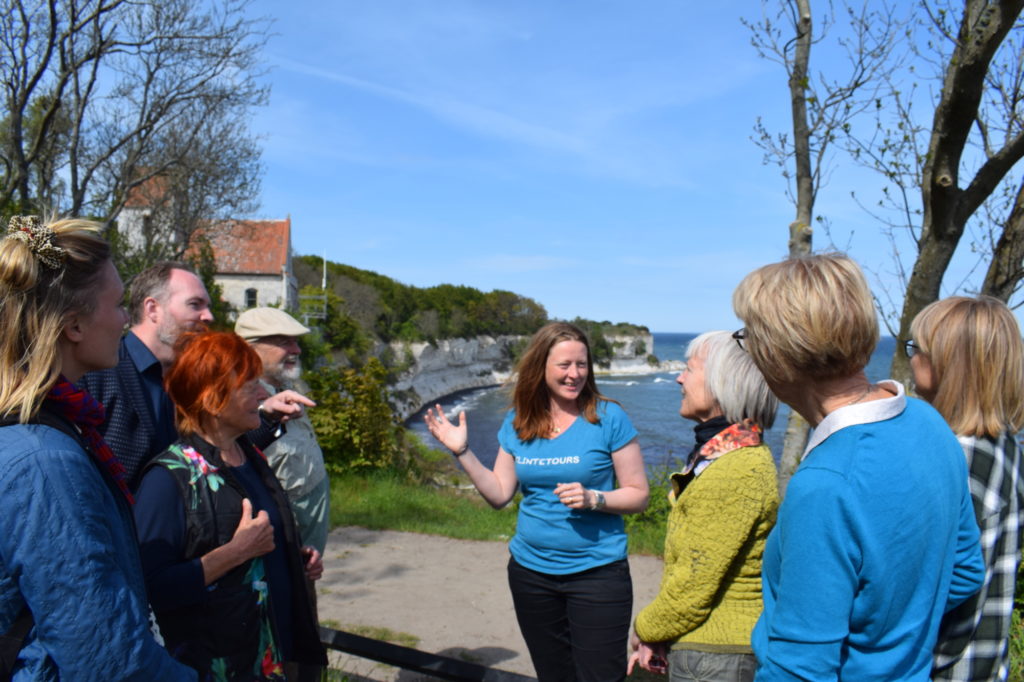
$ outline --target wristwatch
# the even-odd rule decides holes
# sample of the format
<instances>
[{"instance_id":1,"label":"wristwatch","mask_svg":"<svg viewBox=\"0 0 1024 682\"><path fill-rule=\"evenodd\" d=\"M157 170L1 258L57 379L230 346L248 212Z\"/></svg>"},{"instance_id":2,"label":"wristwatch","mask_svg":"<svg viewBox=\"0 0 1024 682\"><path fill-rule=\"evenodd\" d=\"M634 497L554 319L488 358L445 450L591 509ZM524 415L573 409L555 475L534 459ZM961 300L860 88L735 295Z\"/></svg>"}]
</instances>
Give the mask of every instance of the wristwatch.
<instances>
[{"instance_id":1,"label":"wristwatch","mask_svg":"<svg viewBox=\"0 0 1024 682\"><path fill-rule=\"evenodd\" d=\"M595 500L594 504L590 508L590 510L600 510L604 508L606 504L604 493L600 491L592 490L595 496Z\"/></svg>"}]
</instances>

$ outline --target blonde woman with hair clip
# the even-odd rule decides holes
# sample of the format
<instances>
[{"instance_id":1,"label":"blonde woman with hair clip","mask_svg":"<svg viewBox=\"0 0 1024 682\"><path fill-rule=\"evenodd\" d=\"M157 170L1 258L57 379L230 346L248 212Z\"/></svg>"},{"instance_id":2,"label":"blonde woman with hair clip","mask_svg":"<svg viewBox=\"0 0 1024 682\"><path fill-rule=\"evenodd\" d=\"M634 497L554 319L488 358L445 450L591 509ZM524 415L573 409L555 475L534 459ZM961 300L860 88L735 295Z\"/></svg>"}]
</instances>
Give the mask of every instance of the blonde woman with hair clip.
<instances>
[{"instance_id":1,"label":"blonde woman with hair clip","mask_svg":"<svg viewBox=\"0 0 1024 682\"><path fill-rule=\"evenodd\" d=\"M648 501L648 484L636 431L621 406L597 392L588 340L580 329L566 322L552 322L537 331L517 364L512 406L498 434L500 448L492 470L483 465L468 448L466 417L462 412L457 423L450 422L438 405L424 416L430 433L457 457L483 498L495 508L505 507L519 488L522 492L515 537L511 540L508 580L519 625L540 682L612 682L625 678L627 641L632 605L632 589L622 514L642 512Z\"/></svg>"},{"instance_id":2,"label":"blonde woman with hair clip","mask_svg":"<svg viewBox=\"0 0 1024 682\"><path fill-rule=\"evenodd\" d=\"M906 343L917 392L939 411L957 434L969 467L969 482L976 518L981 531L981 545L986 567L985 581L978 593L944 617L934 659L933 680L1006 680L1009 673L1009 634L1024 520L1024 481L1021 474L1021 453L1015 436L1024 423L1024 345L1015 316L1003 302L987 296L954 297L934 302L922 310L911 324L912 340Z\"/></svg>"},{"instance_id":3,"label":"blonde woman with hair clip","mask_svg":"<svg viewBox=\"0 0 1024 682\"><path fill-rule=\"evenodd\" d=\"M172 660L150 630L148 606L132 519L133 499L124 479L124 470L95 428L103 420L103 407L75 384L85 372L115 365L119 340L127 319L122 303L124 289L97 223L72 219L45 224L35 216L17 216L0 242L0 447L0 634L0 679L27 680L195 680L194 672Z\"/></svg>"}]
</instances>

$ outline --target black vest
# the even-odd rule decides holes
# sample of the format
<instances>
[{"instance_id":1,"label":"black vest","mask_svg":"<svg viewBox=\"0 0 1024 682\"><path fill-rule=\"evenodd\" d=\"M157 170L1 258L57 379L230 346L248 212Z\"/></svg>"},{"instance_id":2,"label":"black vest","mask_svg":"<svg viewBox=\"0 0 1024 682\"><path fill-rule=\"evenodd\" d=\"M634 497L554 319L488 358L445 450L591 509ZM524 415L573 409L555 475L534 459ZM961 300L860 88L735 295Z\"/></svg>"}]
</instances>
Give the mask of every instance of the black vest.
<instances>
[{"instance_id":1,"label":"black vest","mask_svg":"<svg viewBox=\"0 0 1024 682\"><path fill-rule=\"evenodd\" d=\"M204 603L155 613L168 649L176 658L202 671L212 658L227 657L238 660L241 666L256 659L260 614L256 595L246 578L254 560L250 560L228 572L208 588L210 597ZM248 494L221 457L219 449L196 436L182 438L145 467L161 466L171 474L176 483L185 509L186 525L184 558L191 559L202 556L231 540L241 517L242 501ZM243 436L238 441L250 465L255 469L274 500L282 519L293 599L292 622L293 653L289 660L326 666L326 653L320 642L313 604L300 553L296 525L284 492L262 454ZM223 482L214 490L208 477L196 485L189 484L194 472L174 450L191 447L208 463L216 467Z\"/></svg>"}]
</instances>

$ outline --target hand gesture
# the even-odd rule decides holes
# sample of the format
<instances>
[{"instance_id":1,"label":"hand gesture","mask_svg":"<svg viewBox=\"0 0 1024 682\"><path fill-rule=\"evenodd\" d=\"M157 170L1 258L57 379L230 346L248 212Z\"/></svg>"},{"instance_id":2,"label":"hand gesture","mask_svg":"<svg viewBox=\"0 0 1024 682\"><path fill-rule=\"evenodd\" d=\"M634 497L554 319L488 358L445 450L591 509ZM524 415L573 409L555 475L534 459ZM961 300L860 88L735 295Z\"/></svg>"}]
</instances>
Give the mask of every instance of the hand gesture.
<instances>
[{"instance_id":1,"label":"hand gesture","mask_svg":"<svg viewBox=\"0 0 1024 682\"><path fill-rule=\"evenodd\" d=\"M262 510L254 516L251 501L243 498L241 518L232 538L229 542L240 556L242 561L266 554L273 550L275 546L273 534L273 529L266 511Z\"/></svg>"},{"instance_id":2,"label":"hand gesture","mask_svg":"<svg viewBox=\"0 0 1024 682\"><path fill-rule=\"evenodd\" d=\"M319 551L311 546L305 546L300 550L302 556L307 579L311 581L317 581L322 577L323 571L323 566L322 557Z\"/></svg>"},{"instance_id":3,"label":"hand gesture","mask_svg":"<svg viewBox=\"0 0 1024 682\"><path fill-rule=\"evenodd\" d=\"M591 509L596 501L594 491L589 491L579 482L573 482L569 483L559 483L554 490L555 495L558 497L560 502L570 509Z\"/></svg>"},{"instance_id":4,"label":"hand gesture","mask_svg":"<svg viewBox=\"0 0 1024 682\"><path fill-rule=\"evenodd\" d=\"M433 409L428 408L424 416L425 423L432 436L444 446L457 455L464 453L467 447L468 437L468 429L466 423L466 415L464 411L460 412L458 424L453 424L446 416L438 403Z\"/></svg>"},{"instance_id":5,"label":"hand gesture","mask_svg":"<svg viewBox=\"0 0 1024 682\"><path fill-rule=\"evenodd\" d=\"M301 417L304 411L304 407L315 407L317 403L294 390L285 390L267 398L261 404L261 410L266 417L272 421L282 422Z\"/></svg>"}]
</instances>

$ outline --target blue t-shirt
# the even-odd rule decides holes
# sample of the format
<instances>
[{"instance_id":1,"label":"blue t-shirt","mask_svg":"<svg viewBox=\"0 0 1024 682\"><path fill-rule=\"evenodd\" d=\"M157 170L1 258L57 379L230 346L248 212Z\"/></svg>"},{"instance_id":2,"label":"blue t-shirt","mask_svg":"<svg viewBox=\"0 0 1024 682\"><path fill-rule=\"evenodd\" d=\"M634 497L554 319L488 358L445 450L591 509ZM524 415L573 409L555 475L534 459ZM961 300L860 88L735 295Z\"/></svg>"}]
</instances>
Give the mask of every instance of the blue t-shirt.
<instances>
[{"instance_id":1,"label":"blue t-shirt","mask_svg":"<svg viewBox=\"0 0 1024 682\"><path fill-rule=\"evenodd\" d=\"M570 509L560 502L553 489L560 483L579 482L588 489L607 491L614 488L614 468L611 454L628 444L638 434L623 409L615 403L603 402L598 406L599 423L591 424L581 415L555 439L536 438L529 442L521 441L513 428L514 410L508 413L498 434L499 444L515 460L515 470L523 496L517 520L517 531L510 544L510 551L515 560L524 567L547 574L562 575L583 571L626 558L627 552L624 525L621 515L597 511Z\"/></svg>"}]
</instances>

